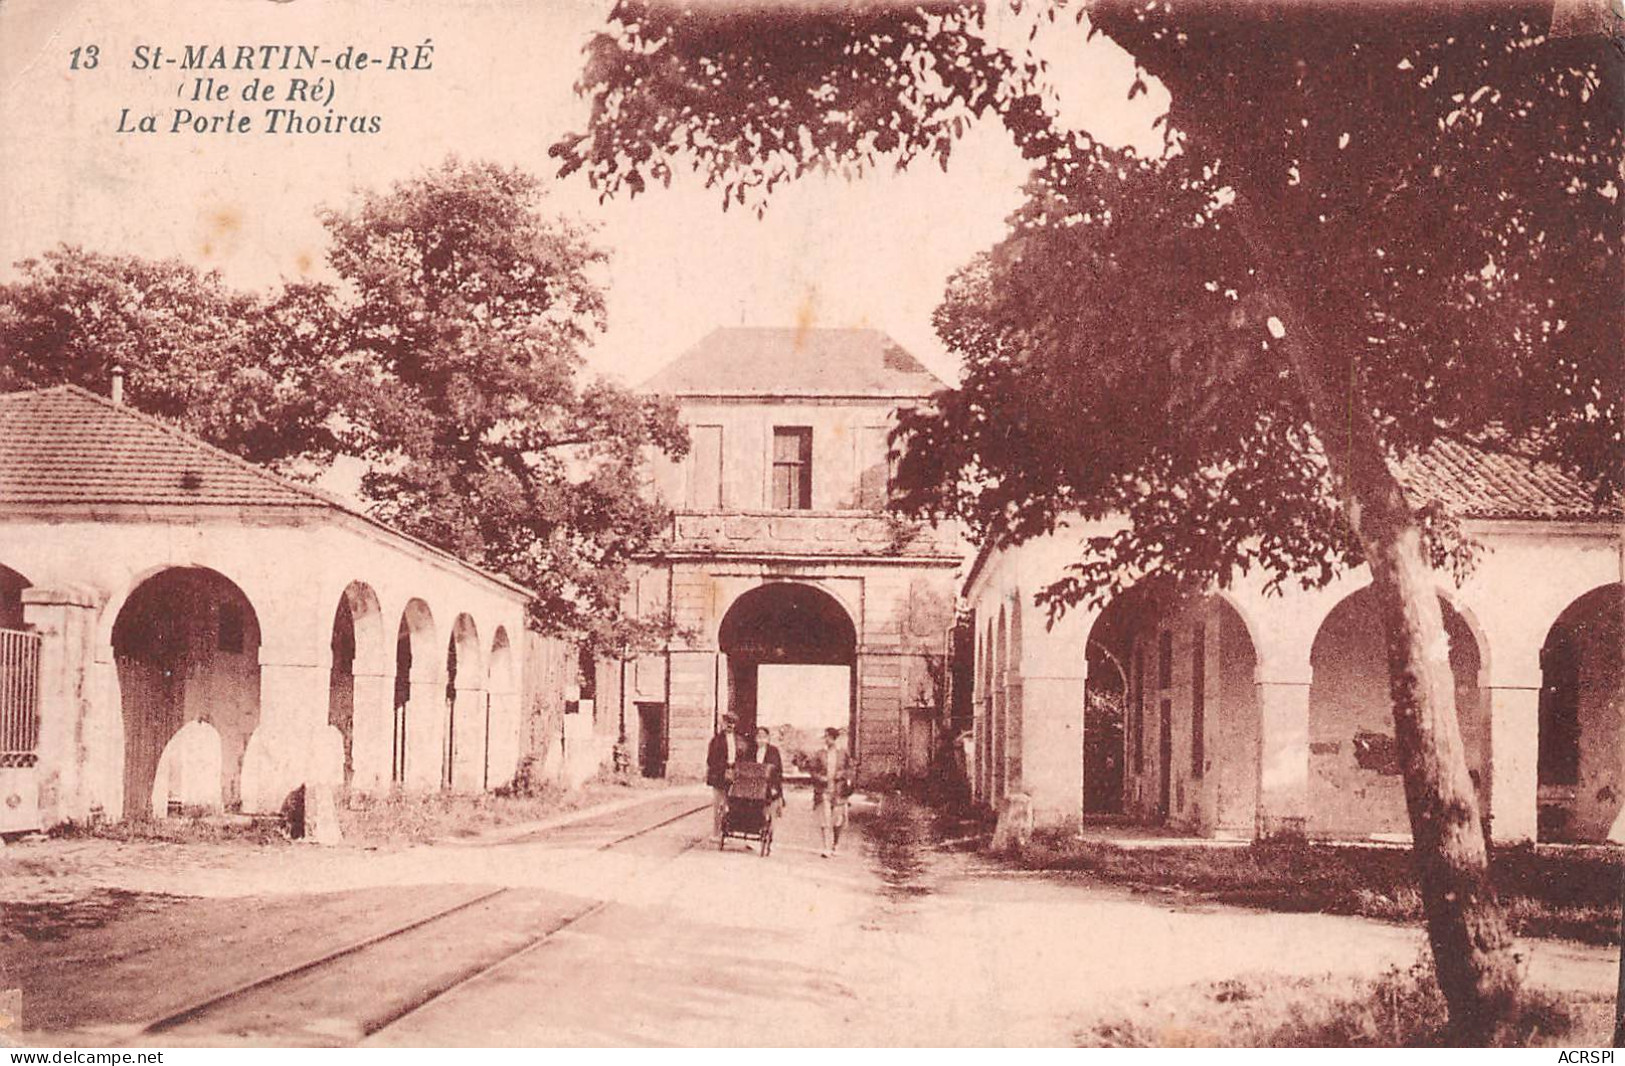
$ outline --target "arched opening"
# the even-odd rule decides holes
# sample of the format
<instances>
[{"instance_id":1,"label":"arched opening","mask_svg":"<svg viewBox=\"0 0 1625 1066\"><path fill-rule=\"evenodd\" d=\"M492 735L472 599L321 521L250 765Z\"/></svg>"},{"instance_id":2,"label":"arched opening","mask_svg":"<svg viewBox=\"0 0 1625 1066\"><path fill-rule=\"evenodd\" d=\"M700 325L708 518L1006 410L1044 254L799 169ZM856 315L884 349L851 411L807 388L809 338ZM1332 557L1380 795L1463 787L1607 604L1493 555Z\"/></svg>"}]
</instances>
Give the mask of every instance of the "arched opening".
<instances>
[{"instance_id":1,"label":"arched opening","mask_svg":"<svg viewBox=\"0 0 1625 1066\"><path fill-rule=\"evenodd\" d=\"M424 747L419 737L421 712L432 704L437 667L437 641L432 614L422 599L411 599L403 610L397 631L393 688L393 718L390 781L397 786L421 782L425 776L434 774L433 764L421 766L421 757Z\"/></svg>"},{"instance_id":2,"label":"arched opening","mask_svg":"<svg viewBox=\"0 0 1625 1066\"><path fill-rule=\"evenodd\" d=\"M114 622L113 642L125 732L124 811L127 818L166 813L173 805L235 808L241 803L240 784L243 752L259 718L261 632L255 610L239 587L221 574L204 568L171 568L148 578L130 594Z\"/></svg>"},{"instance_id":3,"label":"arched opening","mask_svg":"<svg viewBox=\"0 0 1625 1066\"><path fill-rule=\"evenodd\" d=\"M1085 645L1086 677L1084 699L1083 766L1083 813L1108 816L1125 812L1126 763L1129 755L1130 701L1134 691L1130 676L1131 654L1134 632L1143 625L1144 598L1132 590L1113 598L1091 626Z\"/></svg>"},{"instance_id":4,"label":"arched opening","mask_svg":"<svg viewBox=\"0 0 1625 1066\"><path fill-rule=\"evenodd\" d=\"M369 586L353 581L341 595L335 611L330 641L331 653L328 723L341 736L343 752L343 782L347 787L355 776L358 706L364 714L378 703L374 688L383 672L381 667L383 635L382 617L377 598ZM365 737L366 730L364 722L361 731Z\"/></svg>"},{"instance_id":5,"label":"arched opening","mask_svg":"<svg viewBox=\"0 0 1625 1066\"><path fill-rule=\"evenodd\" d=\"M740 732L749 735L760 725L775 730L775 741L789 760L797 752L813 753L821 747L820 730L832 726L850 730L855 707L856 630L845 609L830 595L809 585L775 582L740 595L722 620L718 643L728 662L727 709L736 715Z\"/></svg>"},{"instance_id":6,"label":"arched opening","mask_svg":"<svg viewBox=\"0 0 1625 1066\"><path fill-rule=\"evenodd\" d=\"M1091 628L1084 649L1087 671L1085 685L1083 775L1085 813L1104 815L1153 813L1145 807L1160 791L1154 786L1165 761L1158 758L1154 695L1146 686L1146 657L1154 654L1161 604L1144 586L1135 586L1112 599Z\"/></svg>"},{"instance_id":7,"label":"arched opening","mask_svg":"<svg viewBox=\"0 0 1625 1066\"><path fill-rule=\"evenodd\" d=\"M30 586L31 582L22 574L5 566L0 563L0 629L21 630L25 627L22 599L22 591Z\"/></svg>"},{"instance_id":8,"label":"arched opening","mask_svg":"<svg viewBox=\"0 0 1625 1066\"><path fill-rule=\"evenodd\" d=\"M1551 626L1541 652L1542 682L1539 709L1538 775L1538 840L1559 842L1625 842L1625 698L1625 673L1622 669L1622 648L1625 644L1625 585L1616 583L1592 590L1571 603Z\"/></svg>"},{"instance_id":9,"label":"arched opening","mask_svg":"<svg viewBox=\"0 0 1625 1066\"><path fill-rule=\"evenodd\" d=\"M1249 837L1254 831L1258 804L1260 719L1256 688L1256 650L1247 625L1232 603L1218 595L1172 602L1139 585L1113 599L1092 626L1085 649L1084 811L1096 815L1132 814L1145 819L1173 822L1194 830Z\"/></svg>"},{"instance_id":10,"label":"arched opening","mask_svg":"<svg viewBox=\"0 0 1625 1066\"><path fill-rule=\"evenodd\" d=\"M1394 727L1385 632L1374 591L1369 586L1340 601L1320 626L1311 651L1312 679L1309 694L1309 733L1308 830L1316 835L1342 837L1409 834L1410 829ZM1458 716L1468 766L1478 791L1480 812L1487 810L1488 748L1480 684L1482 652L1467 620L1441 596Z\"/></svg>"},{"instance_id":11,"label":"arched opening","mask_svg":"<svg viewBox=\"0 0 1625 1066\"><path fill-rule=\"evenodd\" d=\"M445 724L441 777L442 788L470 790L477 788L483 772L483 757L485 745L484 671L477 629L472 618L465 613L458 615L454 621L446 652L445 691Z\"/></svg>"}]
</instances>

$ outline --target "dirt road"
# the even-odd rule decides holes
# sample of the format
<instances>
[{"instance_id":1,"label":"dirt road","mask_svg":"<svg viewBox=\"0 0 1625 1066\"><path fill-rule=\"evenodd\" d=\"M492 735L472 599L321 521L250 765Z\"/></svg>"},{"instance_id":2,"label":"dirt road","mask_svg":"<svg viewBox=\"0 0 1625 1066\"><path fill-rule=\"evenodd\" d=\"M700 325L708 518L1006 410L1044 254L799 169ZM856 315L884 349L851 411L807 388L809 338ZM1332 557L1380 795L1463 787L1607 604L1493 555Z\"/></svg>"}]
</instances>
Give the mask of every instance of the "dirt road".
<instances>
[{"instance_id":1,"label":"dirt road","mask_svg":"<svg viewBox=\"0 0 1625 1066\"><path fill-rule=\"evenodd\" d=\"M99 927L65 927L55 940L8 939L0 948L6 983L23 988L25 1018L36 1042L209 1042L434 1045L986 1045L1069 1044L1085 1026L1125 1004L1154 1002L1161 991L1250 972L1370 974L1414 961L1422 945L1418 931L1360 919L1198 907L1011 870L974 855L932 847L921 813L901 800L859 811L859 834L834 858L821 858L808 796L795 792L772 856L764 859L735 842L722 852L705 845L708 811L658 824L696 805L692 791L542 833L381 853L283 849L275 858L253 853L133 868L99 867L78 853L80 869L140 891ZM267 972L502 887L489 912L435 924L422 943L283 984L254 1003L194 1019L189 1028L140 1036L140 1023ZM1531 982L1555 988L1606 992L1615 981L1613 953L1544 941L1529 947Z\"/></svg>"}]
</instances>

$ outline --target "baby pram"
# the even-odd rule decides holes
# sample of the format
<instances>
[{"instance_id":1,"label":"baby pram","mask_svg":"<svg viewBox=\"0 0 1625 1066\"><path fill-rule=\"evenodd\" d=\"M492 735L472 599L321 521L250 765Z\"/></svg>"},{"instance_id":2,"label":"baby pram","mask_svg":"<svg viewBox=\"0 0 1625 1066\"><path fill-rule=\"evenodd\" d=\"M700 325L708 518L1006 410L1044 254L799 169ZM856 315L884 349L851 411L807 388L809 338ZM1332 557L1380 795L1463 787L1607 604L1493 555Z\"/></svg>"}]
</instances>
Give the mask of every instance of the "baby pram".
<instances>
[{"instance_id":1,"label":"baby pram","mask_svg":"<svg viewBox=\"0 0 1625 1066\"><path fill-rule=\"evenodd\" d=\"M723 830L719 843L719 850L724 849L728 838L760 840L760 855L765 858L771 851L773 828L771 813L769 767L765 764L753 762L740 762L735 765L733 778L728 788Z\"/></svg>"}]
</instances>

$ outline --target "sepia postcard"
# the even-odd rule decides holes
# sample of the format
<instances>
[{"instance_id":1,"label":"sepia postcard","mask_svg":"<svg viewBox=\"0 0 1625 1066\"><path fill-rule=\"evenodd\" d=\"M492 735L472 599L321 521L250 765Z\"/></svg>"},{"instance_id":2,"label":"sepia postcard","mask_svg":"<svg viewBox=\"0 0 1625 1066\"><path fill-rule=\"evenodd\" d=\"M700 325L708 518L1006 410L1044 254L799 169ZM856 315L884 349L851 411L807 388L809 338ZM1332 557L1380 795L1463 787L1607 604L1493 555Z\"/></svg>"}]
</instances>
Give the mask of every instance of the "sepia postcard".
<instances>
[{"instance_id":1,"label":"sepia postcard","mask_svg":"<svg viewBox=\"0 0 1625 1066\"><path fill-rule=\"evenodd\" d=\"M195 1048L1537 1047L1545 1061L1607 1063L1620 1043L1625 808L1625 15L1615 0L918 0L0 0L0 1042L13 1062L162 1062Z\"/></svg>"}]
</instances>

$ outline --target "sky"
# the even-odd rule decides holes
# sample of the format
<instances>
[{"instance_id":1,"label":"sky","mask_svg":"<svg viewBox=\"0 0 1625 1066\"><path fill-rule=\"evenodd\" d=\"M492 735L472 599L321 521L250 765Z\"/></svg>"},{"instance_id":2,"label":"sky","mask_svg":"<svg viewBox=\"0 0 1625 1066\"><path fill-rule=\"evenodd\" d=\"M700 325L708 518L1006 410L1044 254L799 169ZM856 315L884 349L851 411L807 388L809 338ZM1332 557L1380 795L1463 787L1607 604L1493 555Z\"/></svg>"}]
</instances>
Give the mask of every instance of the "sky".
<instances>
[{"instance_id":1,"label":"sky","mask_svg":"<svg viewBox=\"0 0 1625 1066\"><path fill-rule=\"evenodd\" d=\"M585 126L586 104L573 93L584 44L609 8L599 0L207 0L0 0L0 278L14 276L14 262L66 241L100 251L183 258L244 288L263 288L323 270L325 243L317 209L344 206L357 187L385 187L455 155L517 165L553 180L557 167L546 151L559 135ZM1001 237L1027 171L1004 132L990 125L970 132L944 174L932 162L847 183L839 178L806 178L775 193L764 219L746 211L722 212L720 194L681 174L672 187L603 204L581 175L550 181L549 208L592 222L612 258L606 274L610 326L588 358L599 371L635 385L715 327L730 325L868 326L885 331L950 381L956 365L932 332L930 318L950 274ZM319 45L328 56L350 44L376 52L432 44L432 70L333 74L333 112L381 116L377 134L168 133L175 107L262 116L264 103L187 101L193 76L176 68L136 69L137 49L278 44ZM1133 63L1111 43L1067 25L1043 28L1036 44L1053 63L1066 112L1109 142L1155 145L1151 122L1167 104L1157 92L1126 102ZM157 114L160 133L117 132L125 107L132 127L141 114ZM214 72L238 94L256 73ZM1026 39L1019 17L1003 15L1003 33ZM260 72L273 85L306 71Z\"/></svg>"},{"instance_id":2,"label":"sky","mask_svg":"<svg viewBox=\"0 0 1625 1066\"><path fill-rule=\"evenodd\" d=\"M830 727L847 729L850 710L850 666L788 664L763 664L758 668L757 725L775 729L781 725L812 732Z\"/></svg>"}]
</instances>

